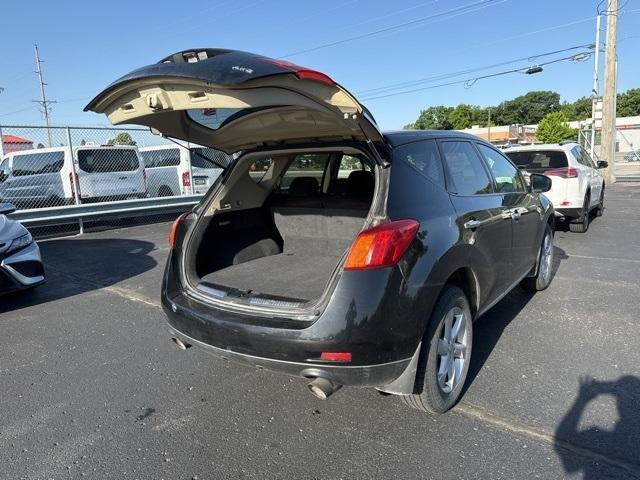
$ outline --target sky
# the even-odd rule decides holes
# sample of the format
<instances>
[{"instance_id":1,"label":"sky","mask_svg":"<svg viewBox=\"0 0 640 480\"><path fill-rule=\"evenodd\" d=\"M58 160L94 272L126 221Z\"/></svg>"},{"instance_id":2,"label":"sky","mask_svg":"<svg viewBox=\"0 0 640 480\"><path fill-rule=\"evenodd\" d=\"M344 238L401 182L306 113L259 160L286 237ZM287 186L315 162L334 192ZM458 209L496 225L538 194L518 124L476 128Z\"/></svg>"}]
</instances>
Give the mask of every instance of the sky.
<instances>
[{"instance_id":1,"label":"sky","mask_svg":"<svg viewBox=\"0 0 640 480\"><path fill-rule=\"evenodd\" d=\"M115 79L138 67L154 63L170 54L194 47L216 47L243 50L286 60L324 72L361 99L384 130L397 129L415 120L422 109L433 105L466 103L483 106L494 105L532 90L557 90L564 102L590 95L594 60L557 62L544 67L544 71L534 75L516 73L478 80L472 85L457 84L379 98L370 97L396 92L384 89L374 94L369 90L431 77L444 76L441 80L419 84L405 90L422 88L528 66L586 51L582 48L531 59L535 55L594 43L597 0L338 0L212 0L150 1L114 0L108 1L3 1L0 52L0 125L43 125L43 119L34 100L41 97L35 72L34 42L39 46L48 100L53 100L50 120L53 125L96 126L109 124L105 116L81 111L89 100ZM640 86L640 0L620 0L621 10L618 23L618 91ZM475 71L455 78L445 75L466 70ZM475 69L499 64L503 65L481 70Z\"/></svg>"}]
</instances>

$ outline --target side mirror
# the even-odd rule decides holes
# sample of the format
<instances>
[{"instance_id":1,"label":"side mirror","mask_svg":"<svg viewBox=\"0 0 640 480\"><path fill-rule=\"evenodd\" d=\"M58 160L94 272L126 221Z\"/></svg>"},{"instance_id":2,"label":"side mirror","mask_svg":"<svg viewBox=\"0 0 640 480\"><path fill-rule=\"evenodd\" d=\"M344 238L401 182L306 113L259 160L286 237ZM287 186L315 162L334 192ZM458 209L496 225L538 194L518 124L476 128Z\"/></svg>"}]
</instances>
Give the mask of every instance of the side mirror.
<instances>
[{"instance_id":1,"label":"side mirror","mask_svg":"<svg viewBox=\"0 0 640 480\"><path fill-rule=\"evenodd\" d=\"M607 161L604 161L602 160L597 162L597 168L600 169L607 168L609 165Z\"/></svg>"},{"instance_id":2,"label":"side mirror","mask_svg":"<svg viewBox=\"0 0 640 480\"><path fill-rule=\"evenodd\" d=\"M4 172L0 172L0 183L2 183L8 178L8 174L7 173L3 171Z\"/></svg>"},{"instance_id":3,"label":"side mirror","mask_svg":"<svg viewBox=\"0 0 640 480\"><path fill-rule=\"evenodd\" d=\"M7 215L12 213L15 212L16 208L13 204L9 203L0 203L0 215Z\"/></svg>"},{"instance_id":4,"label":"side mirror","mask_svg":"<svg viewBox=\"0 0 640 480\"><path fill-rule=\"evenodd\" d=\"M533 173L530 177L530 181L532 192L537 193L541 193L548 192L552 186L552 182L551 178L541 174L537 174Z\"/></svg>"}]
</instances>

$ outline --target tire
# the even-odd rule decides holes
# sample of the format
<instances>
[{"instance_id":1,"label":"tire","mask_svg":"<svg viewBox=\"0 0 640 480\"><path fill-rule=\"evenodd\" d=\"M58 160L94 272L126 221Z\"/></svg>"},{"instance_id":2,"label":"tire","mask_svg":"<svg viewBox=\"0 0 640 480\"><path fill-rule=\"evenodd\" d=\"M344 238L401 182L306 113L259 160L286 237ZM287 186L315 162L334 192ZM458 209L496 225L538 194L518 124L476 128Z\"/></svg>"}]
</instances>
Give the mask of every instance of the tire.
<instances>
[{"instance_id":1,"label":"tire","mask_svg":"<svg viewBox=\"0 0 640 480\"><path fill-rule=\"evenodd\" d=\"M581 217L576 221L574 221L569 224L569 228L571 232L578 233L584 233L589 229L590 214L589 216L590 211L589 207L590 201L589 193L585 197Z\"/></svg>"},{"instance_id":2,"label":"tire","mask_svg":"<svg viewBox=\"0 0 640 480\"><path fill-rule=\"evenodd\" d=\"M422 342L422 350L416 376L416 393L402 396L403 402L413 408L429 413L444 413L453 407L457 402L463 389L468 371L472 348L473 332L472 318L469 303L463 291L458 287L446 285L434 309ZM457 325L458 335L453 332ZM447 341L447 330L449 337Z\"/></svg>"},{"instance_id":3,"label":"tire","mask_svg":"<svg viewBox=\"0 0 640 480\"><path fill-rule=\"evenodd\" d=\"M521 281L521 286L527 290L534 291L540 291L545 289L550 285L552 278L553 258L554 260L553 233L551 228L547 223L542 239L538 261L538 266L536 274L534 277L527 277Z\"/></svg>"},{"instance_id":4,"label":"tire","mask_svg":"<svg viewBox=\"0 0 640 480\"><path fill-rule=\"evenodd\" d=\"M601 191L599 203L596 211L596 215L597 217L601 217L604 213L604 196L605 190L603 185Z\"/></svg>"}]
</instances>

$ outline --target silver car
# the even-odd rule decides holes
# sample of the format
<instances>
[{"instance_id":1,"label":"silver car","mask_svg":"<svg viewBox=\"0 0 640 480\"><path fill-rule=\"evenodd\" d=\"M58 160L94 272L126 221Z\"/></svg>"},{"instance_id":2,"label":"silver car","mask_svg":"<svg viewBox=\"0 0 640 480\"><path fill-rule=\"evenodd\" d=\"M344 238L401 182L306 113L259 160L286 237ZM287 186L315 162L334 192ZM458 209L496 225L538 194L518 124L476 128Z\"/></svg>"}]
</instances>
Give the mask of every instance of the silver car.
<instances>
[{"instance_id":1,"label":"silver car","mask_svg":"<svg viewBox=\"0 0 640 480\"><path fill-rule=\"evenodd\" d=\"M11 203L0 203L0 294L2 294L35 287L45 281L45 274L39 247L23 224L6 217L16 209Z\"/></svg>"}]
</instances>

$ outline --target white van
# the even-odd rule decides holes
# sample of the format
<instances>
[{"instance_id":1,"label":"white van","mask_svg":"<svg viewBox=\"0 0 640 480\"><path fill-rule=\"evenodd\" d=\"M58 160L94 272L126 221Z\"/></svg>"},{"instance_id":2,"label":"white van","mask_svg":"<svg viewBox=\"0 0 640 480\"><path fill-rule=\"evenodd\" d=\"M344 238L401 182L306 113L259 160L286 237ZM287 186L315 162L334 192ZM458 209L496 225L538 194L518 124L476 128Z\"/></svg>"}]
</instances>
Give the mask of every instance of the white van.
<instances>
[{"instance_id":1,"label":"white van","mask_svg":"<svg viewBox=\"0 0 640 480\"><path fill-rule=\"evenodd\" d=\"M217 165L227 165L233 158L212 148L197 146L189 148L177 145L161 145L141 148L140 150L148 176L149 193L151 197L200 194L204 194L218 177L223 170Z\"/></svg>"},{"instance_id":2,"label":"white van","mask_svg":"<svg viewBox=\"0 0 640 480\"><path fill-rule=\"evenodd\" d=\"M14 204L19 208L32 208L71 204L75 203L75 195L76 181L79 188L79 196L82 202L139 198L148 196L145 170L136 146L96 146L60 147L18 151L7 154L0 163L0 199ZM75 162L77 177L74 182L73 163Z\"/></svg>"}]
</instances>

